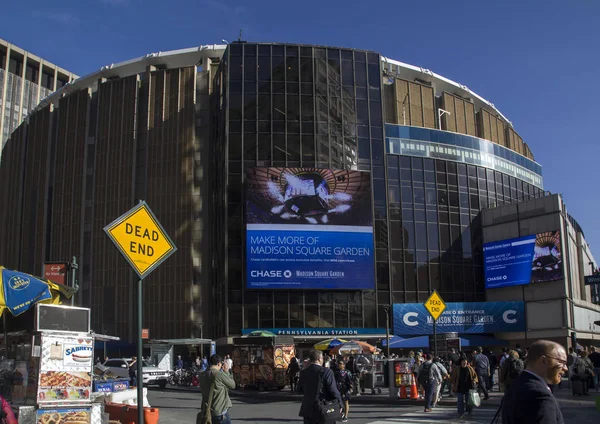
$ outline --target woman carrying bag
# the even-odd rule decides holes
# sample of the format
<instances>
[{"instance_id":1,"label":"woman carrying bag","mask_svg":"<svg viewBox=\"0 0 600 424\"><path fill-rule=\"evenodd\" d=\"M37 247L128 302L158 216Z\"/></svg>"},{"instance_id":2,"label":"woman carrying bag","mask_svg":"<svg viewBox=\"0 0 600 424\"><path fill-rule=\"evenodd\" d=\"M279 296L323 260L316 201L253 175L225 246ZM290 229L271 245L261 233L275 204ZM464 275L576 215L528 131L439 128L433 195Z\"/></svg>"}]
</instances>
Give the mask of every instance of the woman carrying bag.
<instances>
[{"instance_id":1,"label":"woman carrying bag","mask_svg":"<svg viewBox=\"0 0 600 424\"><path fill-rule=\"evenodd\" d=\"M470 400L470 391L472 391L474 387L477 387L478 381L477 375L474 369L469 365L466 357L461 357L459 361L460 365L454 368L450 378L451 389L457 396L457 407L459 418L463 418L465 411L470 415L472 412L473 404Z\"/></svg>"}]
</instances>

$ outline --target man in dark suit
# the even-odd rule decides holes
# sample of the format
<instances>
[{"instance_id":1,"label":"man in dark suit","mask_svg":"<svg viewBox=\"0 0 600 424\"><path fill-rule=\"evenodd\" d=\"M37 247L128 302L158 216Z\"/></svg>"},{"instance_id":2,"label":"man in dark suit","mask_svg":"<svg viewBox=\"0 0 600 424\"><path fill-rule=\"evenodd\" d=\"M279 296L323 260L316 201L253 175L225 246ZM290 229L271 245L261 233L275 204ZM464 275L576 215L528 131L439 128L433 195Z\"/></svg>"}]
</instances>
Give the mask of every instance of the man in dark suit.
<instances>
[{"instance_id":1,"label":"man in dark suit","mask_svg":"<svg viewBox=\"0 0 600 424\"><path fill-rule=\"evenodd\" d=\"M328 401L337 401L340 406L342 405L341 396L337 388L336 382L333 373L330 369L323 367L323 352L319 350L311 350L309 354L310 365L300 372L300 376L298 386L298 391L304 394L299 415L304 418L304 424L319 424L319 418L316 414L315 407L315 403L317 399L324 399ZM318 383L321 378L322 384L322 394L317 393Z\"/></svg>"},{"instance_id":2,"label":"man in dark suit","mask_svg":"<svg viewBox=\"0 0 600 424\"><path fill-rule=\"evenodd\" d=\"M554 342L543 340L538 340L529 347L528 358L526 368L518 377L504 396L502 410L502 424L564 424L563 418L559 404L548 386L561 382L562 375L568 372L567 363L567 355L564 347Z\"/></svg>"}]
</instances>

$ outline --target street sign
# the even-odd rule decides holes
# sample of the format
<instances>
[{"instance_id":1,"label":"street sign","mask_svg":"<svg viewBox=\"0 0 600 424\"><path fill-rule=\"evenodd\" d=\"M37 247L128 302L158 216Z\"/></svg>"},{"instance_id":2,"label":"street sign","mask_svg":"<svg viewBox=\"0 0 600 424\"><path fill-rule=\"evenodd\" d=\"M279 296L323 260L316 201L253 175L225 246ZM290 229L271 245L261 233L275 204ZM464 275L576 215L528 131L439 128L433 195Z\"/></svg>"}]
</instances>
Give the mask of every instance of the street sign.
<instances>
[{"instance_id":1,"label":"street sign","mask_svg":"<svg viewBox=\"0 0 600 424\"><path fill-rule=\"evenodd\" d=\"M595 275L586 276L584 277L585 281L585 285L587 285L600 284L600 274L593 274Z\"/></svg>"},{"instance_id":2,"label":"street sign","mask_svg":"<svg viewBox=\"0 0 600 424\"><path fill-rule=\"evenodd\" d=\"M142 280L171 255L176 251L176 247L145 202L140 203L103 229Z\"/></svg>"},{"instance_id":3,"label":"street sign","mask_svg":"<svg viewBox=\"0 0 600 424\"><path fill-rule=\"evenodd\" d=\"M68 268L68 263L64 262L46 262L44 265L44 278L45 278L55 283L65 285L66 283L66 276Z\"/></svg>"},{"instance_id":4,"label":"street sign","mask_svg":"<svg viewBox=\"0 0 600 424\"><path fill-rule=\"evenodd\" d=\"M140 203L108 225L103 229L139 276L137 288L137 354L138 358L137 365L137 376L143 375L142 359L144 335L149 338L149 331L142 328L143 312L143 279L176 251L176 247L145 202L140 201ZM137 387L137 399L143 399L143 382L140 378ZM144 423L144 408L138 408L137 413L138 423Z\"/></svg>"},{"instance_id":5,"label":"street sign","mask_svg":"<svg viewBox=\"0 0 600 424\"><path fill-rule=\"evenodd\" d=\"M434 321L436 321L446 308L446 305L440 295L434 290L430 297L425 301L424 305L427 310L431 315Z\"/></svg>"},{"instance_id":6,"label":"street sign","mask_svg":"<svg viewBox=\"0 0 600 424\"><path fill-rule=\"evenodd\" d=\"M144 329L143 327L142 332L142 339L149 339L149 329Z\"/></svg>"}]
</instances>

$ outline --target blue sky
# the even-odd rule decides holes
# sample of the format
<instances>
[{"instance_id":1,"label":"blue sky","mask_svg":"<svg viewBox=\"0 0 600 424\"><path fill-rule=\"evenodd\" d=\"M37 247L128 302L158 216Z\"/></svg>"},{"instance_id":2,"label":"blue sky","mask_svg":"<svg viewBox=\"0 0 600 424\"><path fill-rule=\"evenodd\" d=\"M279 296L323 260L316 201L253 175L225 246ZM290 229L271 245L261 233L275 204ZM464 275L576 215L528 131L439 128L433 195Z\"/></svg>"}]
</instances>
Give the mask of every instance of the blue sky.
<instances>
[{"instance_id":1,"label":"blue sky","mask_svg":"<svg viewBox=\"0 0 600 424\"><path fill-rule=\"evenodd\" d=\"M600 205L598 190L600 161L600 144L597 130L600 122L600 0L535 0L473 1L469 0L389 1L342 1L184 0L68 0L16 2L6 0L1 7L2 21L0 37L80 75L84 75L105 65L155 52L234 40L241 28L245 40L313 43L375 50L391 58L426 68L465 85L492 102L511 120L544 169L545 190L563 194L569 211L582 226L593 251L600 261L600 226L596 223Z\"/></svg>"}]
</instances>

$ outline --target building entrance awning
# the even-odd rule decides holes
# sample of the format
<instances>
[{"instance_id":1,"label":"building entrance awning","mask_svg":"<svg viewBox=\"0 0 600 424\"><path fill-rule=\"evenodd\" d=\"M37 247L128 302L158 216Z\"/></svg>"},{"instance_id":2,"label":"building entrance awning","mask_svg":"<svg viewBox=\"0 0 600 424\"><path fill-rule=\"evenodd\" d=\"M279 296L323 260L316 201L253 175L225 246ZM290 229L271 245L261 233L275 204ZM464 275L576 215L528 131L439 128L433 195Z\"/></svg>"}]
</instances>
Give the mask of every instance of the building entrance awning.
<instances>
[{"instance_id":1,"label":"building entrance awning","mask_svg":"<svg viewBox=\"0 0 600 424\"><path fill-rule=\"evenodd\" d=\"M489 336L474 334L464 334L460 336L461 347L470 347L483 346L487 347L492 346L504 346L508 344L508 341L497 339L493 337ZM398 336L392 336L390 339L390 348L427 348L429 345L429 336L421 336L406 338ZM387 342L384 338L382 341L383 346L387 346Z\"/></svg>"},{"instance_id":2,"label":"building entrance awning","mask_svg":"<svg viewBox=\"0 0 600 424\"><path fill-rule=\"evenodd\" d=\"M210 339L198 338L181 338L179 339L155 339L148 342L151 343L157 343L177 345L194 345L209 344L214 341Z\"/></svg>"}]
</instances>

